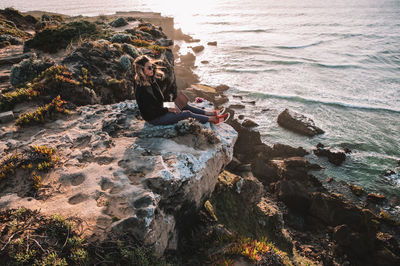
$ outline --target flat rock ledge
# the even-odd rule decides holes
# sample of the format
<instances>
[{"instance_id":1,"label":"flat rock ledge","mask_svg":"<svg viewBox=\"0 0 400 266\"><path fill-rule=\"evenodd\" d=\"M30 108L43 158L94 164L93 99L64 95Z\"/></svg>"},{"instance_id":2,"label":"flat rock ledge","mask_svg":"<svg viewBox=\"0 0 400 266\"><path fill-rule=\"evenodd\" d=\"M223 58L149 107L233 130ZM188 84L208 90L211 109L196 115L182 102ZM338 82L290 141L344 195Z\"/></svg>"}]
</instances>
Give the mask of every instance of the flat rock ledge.
<instances>
[{"instance_id":1,"label":"flat rock ledge","mask_svg":"<svg viewBox=\"0 0 400 266\"><path fill-rule=\"evenodd\" d=\"M287 129L302 135L309 136L314 136L316 135L325 133L323 130L316 126L313 120L303 115L285 108L285 110L279 114L277 121L279 125Z\"/></svg>"},{"instance_id":2,"label":"flat rock ledge","mask_svg":"<svg viewBox=\"0 0 400 266\"><path fill-rule=\"evenodd\" d=\"M85 106L77 109L77 113L70 116L65 120L58 120L39 127L29 128L30 132L10 133L6 139L0 137L0 146L8 148L0 153L1 157L28 145L47 145L55 148L60 160L58 166L43 177L43 186L37 198L24 197L17 191L1 191L0 196L0 209L23 207L33 209L39 209L44 213L50 215L58 213L66 217L76 216L85 220L89 226L100 228L106 232L118 232L131 234L146 245L153 246L157 255L162 255L165 250L177 248L180 219L186 219L181 213L187 213L185 208L195 209L201 206L205 198L213 192L219 174L232 159L234 145L238 136L236 131L230 126L224 123L217 125L203 124L197 134L179 131L175 125L167 126L153 126L137 118L139 113L136 101L127 101L116 104ZM212 142L202 135L200 131L214 132L217 140Z\"/></svg>"}]
</instances>

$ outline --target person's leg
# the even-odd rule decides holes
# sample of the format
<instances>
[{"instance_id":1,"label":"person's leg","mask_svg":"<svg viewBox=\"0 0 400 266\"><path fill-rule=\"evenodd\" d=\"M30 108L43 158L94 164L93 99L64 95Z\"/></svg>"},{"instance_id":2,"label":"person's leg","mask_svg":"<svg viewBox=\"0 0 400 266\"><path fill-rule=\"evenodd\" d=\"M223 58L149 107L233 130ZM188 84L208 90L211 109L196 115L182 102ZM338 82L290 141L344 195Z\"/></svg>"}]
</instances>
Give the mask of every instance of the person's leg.
<instances>
[{"instance_id":1,"label":"person's leg","mask_svg":"<svg viewBox=\"0 0 400 266\"><path fill-rule=\"evenodd\" d=\"M182 109L184 110L188 110L192 112L193 113L197 114L206 115L206 111L192 106L188 104Z\"/></svg>"},{"instance_id":2,"label":"person's leg","mask_svg":"<svg viewBox=\"0 0 400 266\"><path fill-rule=\"evenodd\" d=\"M179 113L174 113L170 112L153 120L148 122L154 125L168 125L177 123L179 121L186 119L190 117L194 118L200 122L204 124L204 123L208 122L209 118L208 116L193 113L189 111L183 111Z\"/></svg>"}]
</instances>

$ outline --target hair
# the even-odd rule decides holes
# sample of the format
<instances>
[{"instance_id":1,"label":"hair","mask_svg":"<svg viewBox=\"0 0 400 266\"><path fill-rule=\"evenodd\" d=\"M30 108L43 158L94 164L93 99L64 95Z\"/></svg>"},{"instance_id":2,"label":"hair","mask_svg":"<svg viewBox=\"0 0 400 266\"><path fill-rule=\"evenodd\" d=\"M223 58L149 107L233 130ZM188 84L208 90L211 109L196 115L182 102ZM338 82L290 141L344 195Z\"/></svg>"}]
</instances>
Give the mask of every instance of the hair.
<instances>
[{"instance_id":1,"label":"hair","mask_svg":"<svg viewBox=\"0 0 400 266\"><path fill-rule=\"evenodd\" d=\"M141 86L146 85L146 86L151 84L154 80L156 78L160 79L164 79L164 72L159 68L164 68L155 64L163 61L161 60L154 60L149 57L149 56L145 55L141 55L134 60L135 76L134 78L137 85ZM151 62L153 64L154 70L154 75L151 77L149 77L144 74L144 67L147 62Z\"/></svg>"}]
</instances>

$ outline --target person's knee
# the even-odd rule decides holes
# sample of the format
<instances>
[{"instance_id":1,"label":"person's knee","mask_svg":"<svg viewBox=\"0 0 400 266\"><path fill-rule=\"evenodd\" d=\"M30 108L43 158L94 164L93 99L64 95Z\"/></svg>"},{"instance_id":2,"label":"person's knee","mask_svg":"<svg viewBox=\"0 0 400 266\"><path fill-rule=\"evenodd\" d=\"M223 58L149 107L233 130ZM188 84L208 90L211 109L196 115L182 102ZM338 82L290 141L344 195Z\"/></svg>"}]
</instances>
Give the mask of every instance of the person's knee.
<instances>
[{"instance_id":1,"label":"person's knee","mask_svg":"<svg viewBox=\"0 0 400 266\"><path fill-rule=\"evenodd\" d=\"M183 117L188 118L191 116L191 112L187 110L185 110L181 112Z\"/></svg>"}]
</instances>

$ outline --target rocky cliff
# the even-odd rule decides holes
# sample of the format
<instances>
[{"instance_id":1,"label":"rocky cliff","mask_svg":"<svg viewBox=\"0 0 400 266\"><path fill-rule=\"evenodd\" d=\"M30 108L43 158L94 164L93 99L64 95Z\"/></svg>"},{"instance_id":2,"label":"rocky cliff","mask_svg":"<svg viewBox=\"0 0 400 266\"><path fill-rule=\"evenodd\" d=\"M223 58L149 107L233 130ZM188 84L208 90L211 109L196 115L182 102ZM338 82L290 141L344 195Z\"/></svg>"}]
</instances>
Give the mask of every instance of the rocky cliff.
<instances>
[{"instance_id":1,"label":"rocky cliff","mask_svg":"<svg viewBox=\"0 0 400 266\"><path fill-rule=\"evenodd\" d=\"M33 197L29 196L29 188L26 176L28 170L16 169L16 176L1 181L0 208L5 209L23 207L30 209L39 209L46 215L60 214L67 217L76 216L86 221L89 227L97 226L106 231L117 231L131 234L147 245L153 245L157 254L162 254L166 248L176 248L178 229L176 215L185 211L188 206L198 208L212 192L217 181L217 176L232 159L233 149L237 134L231 127L225 124L215 126L208 124L204 126L194 121L183 121L177 125L165 126L153 126L138 119L139 111L135 101L127 101L110 105L92 105L79 108L67 117L36 127L15 130L11 127L2 132L0 143L2 158L14 153L24 153L28 147L41 146L52 147L59 158L52 170L42 176L41 186Z\"/></svg>"}]
</instances>

